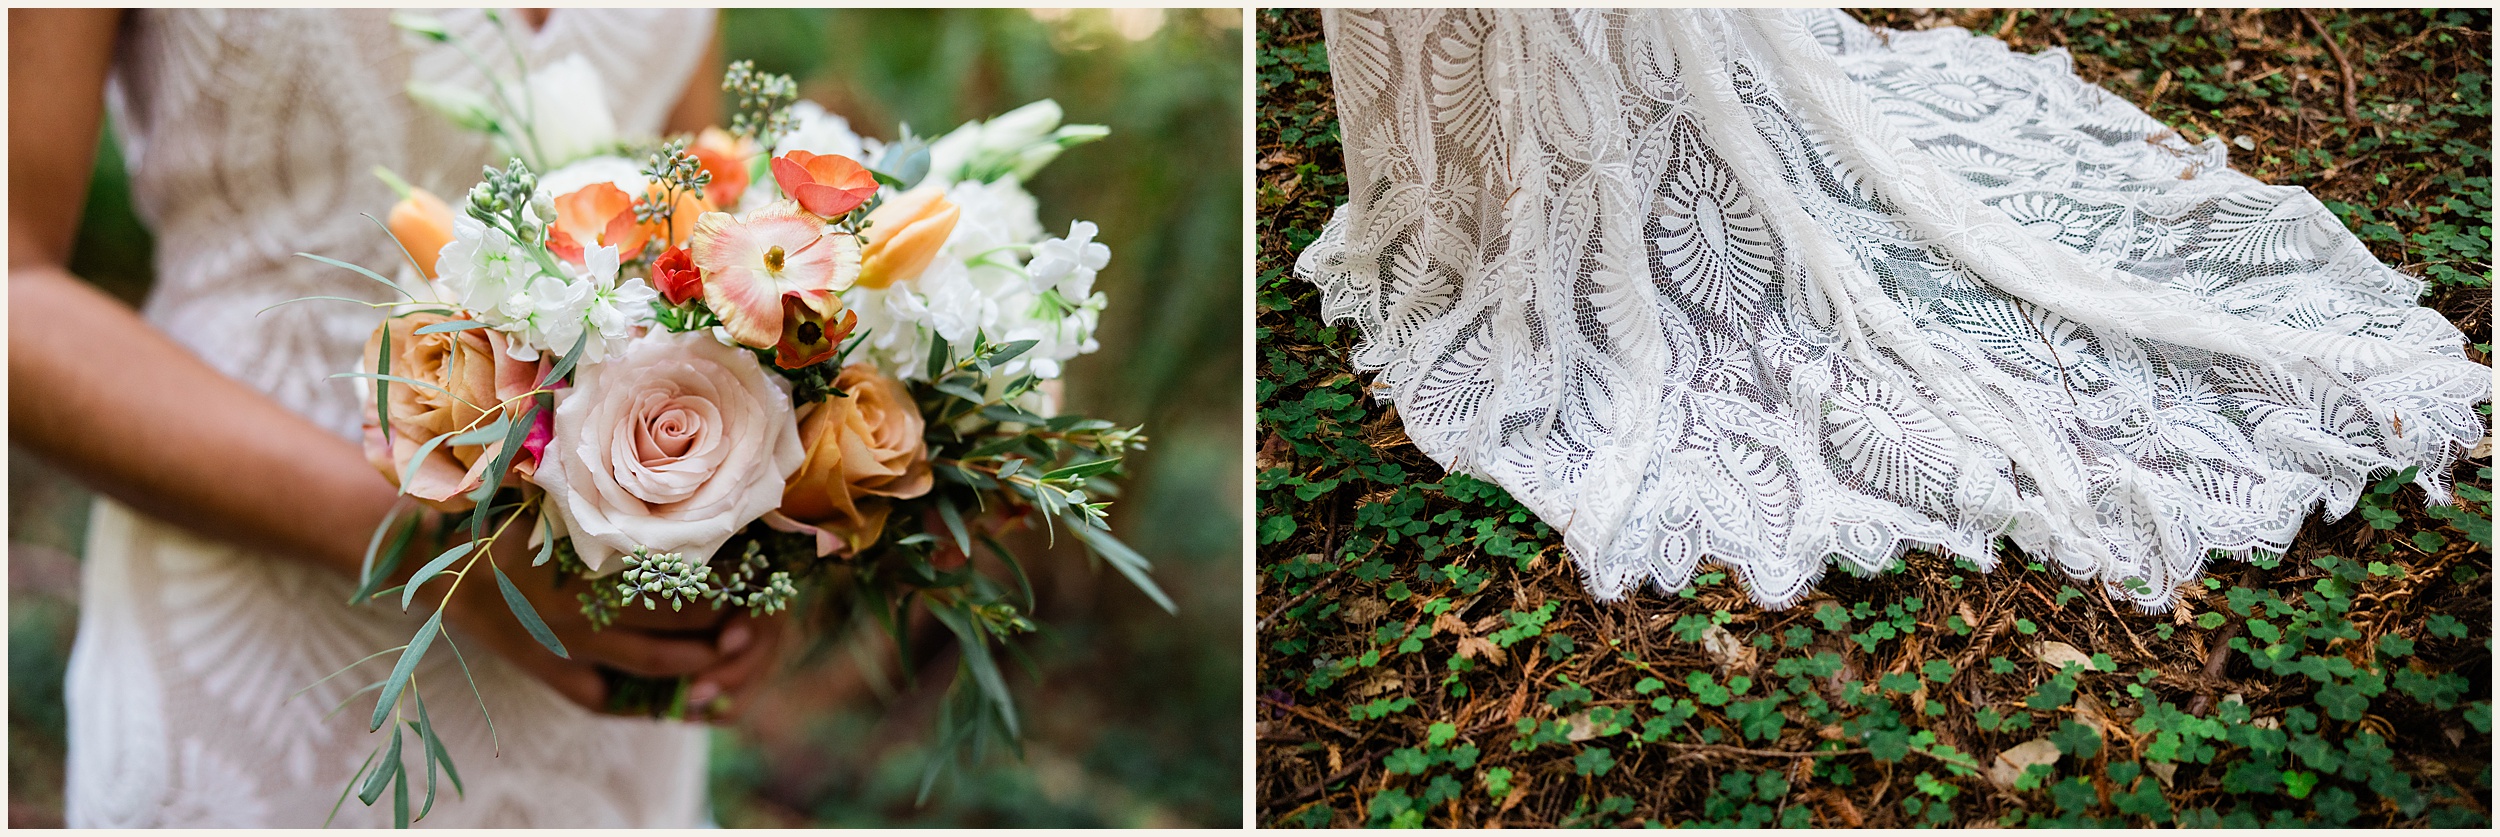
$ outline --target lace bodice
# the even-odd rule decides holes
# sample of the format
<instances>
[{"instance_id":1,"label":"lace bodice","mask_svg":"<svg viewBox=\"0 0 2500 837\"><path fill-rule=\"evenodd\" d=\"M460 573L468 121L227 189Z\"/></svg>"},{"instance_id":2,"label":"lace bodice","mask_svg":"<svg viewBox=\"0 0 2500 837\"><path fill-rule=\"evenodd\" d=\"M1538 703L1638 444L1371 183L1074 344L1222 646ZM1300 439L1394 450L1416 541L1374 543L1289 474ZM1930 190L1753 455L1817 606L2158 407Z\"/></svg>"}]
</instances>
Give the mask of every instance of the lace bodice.
<instances>
[{"instance_id":1,"label":"lace bodice","mask_svg":"<svg viewBox=\"0 0 2500 837\"><path fill-rule=\"evenodd\" d=\"M301 250L391 271L402 256L376 222L395 197L372 170L379 165L454 201L492 159L486 142L415 106L402 91L411 78L482 88L485 82L452 47L426 44L391 27L387 10L173 10L132 11L121 37L108 94L141 215L157 235L157 276L144 317L215 367L346 437L357 431L355 389L329 375L350 369L380 313L345 302L274 303L309 295L379 300L388 292L357 274L292 256ZM370 653L406 642L423 615L344 604L353 586L339 575L201 539L102 501L90 528L79 630L67 685L71 728L67 817L72 826L317 826L379 737L364 731L364 711L327 712L387 669L387 659L314 687L316 681ZM416 677L466 783L465 800L444 789L426 825L687 826L703 821L704 732L693 726L591 716L471 643L461 643L494 722L492 735L450 654L430 654ZM535 66L578 52L599 69L620 128L655 133L710 42L709 11L563 9L532 33L508 15L520 49ZM447 27L482 44L497 43L483 12L441 11ZM389 800L374 808L346 802L339 824L388 824Z\"/></svg>"},{"instance_id":2,"label":"lace bodice","mask_svg":"<svg viewBox=\"0 0 2500 837\"><path fill-rule=\"evenodd\" d=\"M388 292L354 273L293 256L308 251L389 272L406 261L379 226L363 215L381 216L396 198L372 170L384 167L452 201L495 159L485 139L419 107L401 91L414 78L484 90L485 81L452 45L424 43L391 27L388 10L196 10L137 12L123 35L109 96L140 214L157 236L157 276L144 316L217 367L346 436L355 432L354 385L327 375L348 369L380 315L345 303L299 303L259 313L270 304L315 294L381 301ZM576 52L590 61L608 86L607 103L626 132L656 133L709 40L708 13L643 10L558 10L534 33L509 14L503 18L535 67ZM497 48L492 23L473 9L442 12L443 21L509 74L510 58Z\"/></svg>"},{"instance_id":3,"label":"lace bodice","mask_svg":"<svg viewBox=\"0 0 2500 837\"><path fill-rule=\"evenodd\" d=\"M2420 485L2443 500L2447 465L2484 431L2472 405L2489 397L2490 369L2465 360L2458 330L2416 303L2421 283L2379 263L2311 196L2234 173L2218 139L2192 145L2128 103L2075 77L2062 50L2024 55L1957 29L1877 33L1831 10L1442 10L1329 11L1325 18L1350 198L1297 267L1323 290L1323 314L1360 327L1355 365L1373 371L1418 448L1448 468L1498 482L1560 533L1596 597L1613 600L1644 584L1679 589L1705 558L1732 567L1760 603L1781 607L1804 596L1829 565L1871 573L1910 548L1932 548L1993 567L1999 537L2147 608L2167 607L2173 586L2196 579L2209 555L2284 549L2311 508L2348 511L2373 474L2420 464Z\"/></svg>"}]
</instances>

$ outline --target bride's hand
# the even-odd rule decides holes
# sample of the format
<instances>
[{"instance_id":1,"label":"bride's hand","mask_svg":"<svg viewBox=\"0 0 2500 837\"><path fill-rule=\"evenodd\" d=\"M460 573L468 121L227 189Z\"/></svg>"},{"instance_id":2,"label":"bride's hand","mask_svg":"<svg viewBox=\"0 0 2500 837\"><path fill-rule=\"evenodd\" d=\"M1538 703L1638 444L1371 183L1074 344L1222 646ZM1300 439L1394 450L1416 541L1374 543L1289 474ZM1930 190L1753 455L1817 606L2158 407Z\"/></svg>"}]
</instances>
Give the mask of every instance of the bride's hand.
<instances>
[{"instance_id":1,"label":"bride's hand","mask_svg":"<svg viewBox=\"0 0 2500 837\"><path fill-rule=\"evenodd\" d=\"M530 566L536 551L525 545L525 538L508 535L490 547L490 559L505 572L570 656L557 657L531 636L505 602L487 567L476 564L474 577L460 581L444 616L448 624L549 685L571 702L605 713L608 695L599 667L650 678L671 678L699 674L720 678L754 656L756 633L724 630L725 624L737 624L725 613L697 603L677 612L627 607L608 628L593 630L577 596L590 591L589 581L576 577L558 586L553 565ZM515 525L510 531L526 532L529 528Z\"/></svg>"}]
</instances>

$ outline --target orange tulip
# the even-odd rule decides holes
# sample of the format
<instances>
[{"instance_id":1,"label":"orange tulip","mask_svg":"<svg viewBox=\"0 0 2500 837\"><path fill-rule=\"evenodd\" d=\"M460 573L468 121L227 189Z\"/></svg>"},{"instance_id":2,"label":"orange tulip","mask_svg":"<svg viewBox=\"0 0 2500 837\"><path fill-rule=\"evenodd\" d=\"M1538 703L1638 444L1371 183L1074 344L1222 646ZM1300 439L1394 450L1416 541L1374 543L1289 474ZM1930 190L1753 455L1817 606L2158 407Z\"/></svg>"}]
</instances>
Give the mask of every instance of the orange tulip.
<instances>
[{"instance_id":1,"label":"orange tulip","mask_svg":"<svg viewBox=\"0 0 2500 837\"><path fill-rule=\"evenodd\" d=\"M853 210L875 194L879 186L873 175L855 161L839 155L821 155L795 150L771 161L771 171L785 195L795 200L808 212L822 218L831 219Z\"/></svg>"},{"instance_id":2,"label":"orange tulip","mask_svg":"<svg viewBox=\"0 0 2500 837\"><path fill-rule=\"evenodd\" d=\"M599 246L616 246L620 258L629 259L638 255L651 232L636 222L633 198L611 183L601 182L591 184L554 199L558 217L548 235L547 248L568 262L582 263L584 249Z\"/></svg>"},{"instance_id":3,"label":"orange tulip","mask_svg":"<svg viewBox=\"0 0 2500 837\"><path fill-rule=\"evenodd\" d=\"M448 206L437 197L422 189L411 189L406 197L393 206L387 217L387 227L428 279L437 277L435 268L441 249L453 239L454 216Z\"/></svg>"},{"instance_id":4,"label":"orange tulip","mask_svg":"<svg viewBox=\"0 0 2500 837\"><path fill-rule=\"evenodd\" d=\"M929 265L954 228L961 210L944 197L944 192L934 186L924 186L889 199L868 215L869 225L864 234L868 241L862 251L863 263L857 286L880 288L917 278Z\"/></svg>"},{"instance_id":5,"label":"orange tulip","mask_svg":"<svg viewBox=\"0 0 2500 837\"><path fill-rule=\"evenodd\" d=\"M735 208L750 183L748 160L759 153L751 139L737 137L717 127L706 127L688 150L699 160L703 169L711 174L711 179L702 196L716 207Z\"/></svg>"},{"instance_id":6,"label":"orange tulip","mask_svg":"<svg viewBox=\"0 0 2500 837\"><path fill-rule=\"evenodd\" d=\"M655 219L640 226L646 238L662 240L667 248L682 248L687 246L693 233L696 219L719 208L715 203L700 195L690 191L678 195L672 215L665 219ZM646 202L656 204L660 197L660 189L654 185L646 195ZM623 252L625 258L631 258L635 252Z\"/></svg>"}]
</instances>

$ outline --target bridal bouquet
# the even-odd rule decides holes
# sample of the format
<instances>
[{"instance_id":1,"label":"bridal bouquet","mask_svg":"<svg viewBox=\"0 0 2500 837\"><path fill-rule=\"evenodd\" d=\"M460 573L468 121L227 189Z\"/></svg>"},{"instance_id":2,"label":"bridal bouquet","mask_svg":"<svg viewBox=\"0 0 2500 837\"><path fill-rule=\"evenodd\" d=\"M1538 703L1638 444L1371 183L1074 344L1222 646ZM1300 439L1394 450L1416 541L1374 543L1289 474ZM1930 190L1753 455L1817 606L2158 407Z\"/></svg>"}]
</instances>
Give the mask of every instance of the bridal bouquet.
<instances>
[{"instance_id":1,"label":"bridal bouquet","mask_svg":"<svg viewBox=\"0 0 2500 837\"><path fill-rule=\"evenodd\" d=\"M1022 182L1064 149L1105 135L1102 126L1065 125L1049 100L927 140L871 140L797 95L790 79L732 65L724 87L738 108L730 126L674 139L618 138L591 66L577 56L478 92L418 83L410 95L491 139L510 157L451 205L382 171L403 196L384 224L409 257L394 279L358 265L306 254L389 285L394 294L354 376L367 399L367 457L407 496L435 511L436 537L420 540L428 515L387 521L375 532L356 599L412 607L419 591L493 582L518 622L553 654L569 653L500 566L484 558L496 543L523 539L537 564L588 582L579 607L595 627L631 608L744 608L759 615L783 610L811 591L849 598L901 641L914 608L927 611L961 643L961 662L939 726L949 745L973 750L1018 737L1018 718L994 657L1005 637L1034 629L1023 570L997 535L1021 524L1070 533L1168 609L1142 557L1109 535L1104 513L1124 456L1145 443L1139 428L1055 412L1055 381L1067 360L1091 351L1104 296L1090 287L1111 254L1087 221L1049 237ZM411 820L402 728L423 753L425 816L438 766L459 782L410 678L443 632L439 609L400 650L369 721L393 734L348 787L369 807L391 792L395 823ZM610 676L611 710L686 717L687 683ZM416 542L451 544L389 587ZM976 571L975 544L997 559L1012 583ZM401 24L424 38L452 37L422 17Z\"/></svg>"}]
</instances>

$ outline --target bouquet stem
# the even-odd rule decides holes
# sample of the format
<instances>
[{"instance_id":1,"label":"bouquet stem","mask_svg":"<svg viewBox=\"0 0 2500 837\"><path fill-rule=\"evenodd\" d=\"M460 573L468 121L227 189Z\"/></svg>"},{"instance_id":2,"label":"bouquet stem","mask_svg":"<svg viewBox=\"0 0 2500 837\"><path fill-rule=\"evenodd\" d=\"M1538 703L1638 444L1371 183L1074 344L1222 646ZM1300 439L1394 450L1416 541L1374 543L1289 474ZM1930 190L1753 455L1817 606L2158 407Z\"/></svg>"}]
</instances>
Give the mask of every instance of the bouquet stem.
<instances>
[{"instance_id":1,"label":"bouquet stem","mask_svg":"<svg viewBox=\"0 0 2500 837\"><path fill-rule=\"evenodd\" d=\"M607 710L614 713L670 720L686 720L689 707L688 695L692 684L691 678L649 678L602 668L601 673L606 682L608 698Z\"/></svg>"}]
</instances>

